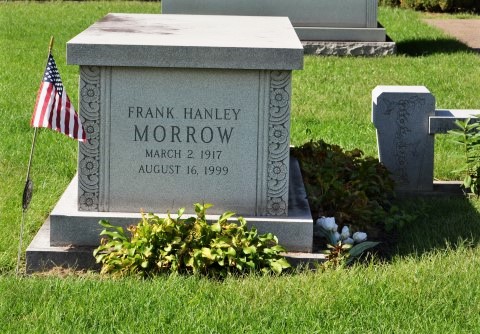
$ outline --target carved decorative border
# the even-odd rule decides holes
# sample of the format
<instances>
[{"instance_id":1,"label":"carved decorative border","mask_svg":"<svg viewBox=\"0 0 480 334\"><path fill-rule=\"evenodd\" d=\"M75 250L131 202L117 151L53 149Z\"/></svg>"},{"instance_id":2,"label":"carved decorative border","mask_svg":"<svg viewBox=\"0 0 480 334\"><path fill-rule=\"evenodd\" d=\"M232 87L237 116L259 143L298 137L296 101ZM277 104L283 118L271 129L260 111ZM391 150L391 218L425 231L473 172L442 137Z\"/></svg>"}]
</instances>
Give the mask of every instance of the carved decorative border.
<instances>
[{"instance_id":1,"label":"carved decorative border","mask_svg":"<svg viewBox=\"0 0 480 334\"><path fill-rule=\"evenodd\" d=\"M273 216L283 216L288 214L288 190L289 168L289 155L290 101L290 83L291 71L272 71L270 77L269 108L268 131L268 147L267 170L267 214Z\"/></svg>"},{"instance_id":2,"label":"carved decorative border","mask_svg":"<svg viewBox=\"0 0 480 334\"><path fill-rule=\"evenodd\" d=\"M80 211L99 211L99 189L100 179L99 175L100 161L100 115L101 87L100 83L101 75L100 67L81 66L80 71L80 117L87 134L87 141L79 145L79 168L78 199L78 207Z\"/></svg>"}]
</instances>

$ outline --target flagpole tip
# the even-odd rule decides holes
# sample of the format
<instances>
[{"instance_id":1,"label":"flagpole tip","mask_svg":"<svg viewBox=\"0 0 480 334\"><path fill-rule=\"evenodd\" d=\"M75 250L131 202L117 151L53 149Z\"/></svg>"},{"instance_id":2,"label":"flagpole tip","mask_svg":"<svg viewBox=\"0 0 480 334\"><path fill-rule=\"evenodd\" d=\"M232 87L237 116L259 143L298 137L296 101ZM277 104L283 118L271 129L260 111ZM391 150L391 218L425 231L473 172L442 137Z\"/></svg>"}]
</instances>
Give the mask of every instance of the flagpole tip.
<instances>
[{"instance_id":1,"label":"flagpole tip","mask_svg":"<svg viewBox=\"0 0 480 334\"><path fill-rule=\"evenodd\" d=\"M53 47L54 41L54 36L51 36L49 46L49 52L50 54Z\"/></svg>"}]
</instances>

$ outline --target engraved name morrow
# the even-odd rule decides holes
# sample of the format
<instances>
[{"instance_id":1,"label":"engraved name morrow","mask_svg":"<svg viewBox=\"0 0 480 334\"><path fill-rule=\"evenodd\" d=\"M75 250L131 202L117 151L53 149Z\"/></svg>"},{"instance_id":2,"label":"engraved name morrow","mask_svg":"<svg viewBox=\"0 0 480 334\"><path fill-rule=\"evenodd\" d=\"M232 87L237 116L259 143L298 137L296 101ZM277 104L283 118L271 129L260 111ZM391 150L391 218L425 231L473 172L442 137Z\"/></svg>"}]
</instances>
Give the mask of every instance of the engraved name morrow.
<instances>
[{"instance_id":1,"label":"engraved name morrow","mask_svg":"<svg viewBox=\"0 0 480 334\"><path fill-rule=\"evenodd\" d=\"M80 116L83 126L87 134L87 141L79 144L79 169L78 206L80 211L99 211L99 195L100 191L99 187L100 181L99 169L100 165L100 100L101 102L100 84L101 72L99 67L82 66L80 69Z\"/></svg>"}]
</instances>

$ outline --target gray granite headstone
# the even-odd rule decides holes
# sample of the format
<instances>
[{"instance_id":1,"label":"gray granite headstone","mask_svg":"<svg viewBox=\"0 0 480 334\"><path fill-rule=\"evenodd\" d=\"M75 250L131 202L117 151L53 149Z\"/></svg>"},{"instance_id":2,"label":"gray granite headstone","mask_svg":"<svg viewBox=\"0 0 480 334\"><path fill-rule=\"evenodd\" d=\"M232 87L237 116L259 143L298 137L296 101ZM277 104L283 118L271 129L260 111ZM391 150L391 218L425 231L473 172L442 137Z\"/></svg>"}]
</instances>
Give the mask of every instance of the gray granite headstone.
<instances>
[{"instance_id":1,"label":"gray granite headstone","mask_svg":"<svg viewBox=\"0 0 480 334\"><path fill-rule=\"evenodd\" d=\"M379 159L393 175L398 190L410 192L421 191L431 191L433 187L433 172L434 136L429 134L429 117L435 115L435 98L424 86L377 86L372 93L372 121L377 130L377 138Z\"/></svg>"},{"instance_id":2,"label":"gray granite headstone","mask_svg":"<svg viewBox=\"0 0 480 334\"><path fill-rule=\"evenodd\" d=\"M236 15L259 16L288 16L294 27L299 26L311 26L336 27L377 28L377 0L344 0L340 1L324 0L299 0L295 1L283 0L244 0L240 1L230 0L162 0L162 13L167 14L192 14L215 15Z\"/></svg>"},{"instance_id":3,"label":"gray granite headstone","mask_svg":"<svg viewBox=\"0 0 480 334\"><path fill-rule=\"evenodd\" d=\"M180 206L191 210L192 202L214 202L211 214L230 210L245 215L288 215L288 195L291 70L302 68L302 47L288 19L279 17L253 17L117 14L110 14L67 43L67 63L80 65L80 112L89 135L87 143L80 145L79 168L79 209L85 211L137 212L142 209L155 212L176 211Z\"/></svg>"},{"instance_id":4,"label":"gray granite headstone","mask_svg":"<svg viewBox=\"0 0 480 334\"><path fill-rule=\"evenodd\" d=\"M377 11L378 5L377 0L343 0L339 1L325 0L299 0L293 1L286 0L162 0L162 13L167 14L231 15L266 16L288 16L297 34L302 41L353 41L386 42L386 33L383 27L378 26L377 19Z\"/></svg>"},{"instance_id":5,"label":"gray granite headstone","mask_svg":"<svg viewBox=\"0 0 480 334\"><path fill-rule=\"evenodd\" d=\"M260 233L272 232L289 251L312 252L313 223L297 161L289 156L291 71L303 67L303 49L287 17L253 17L128 14L109 14L67 43L67 63L80 65L79 110L87 135L87 142L79 145L78 175L73 179L30 246L26 256L31 259L41 258L41 263L60 258L71 264L79 250L99 245L101 228L97 221L104 220L125 228L139 221L142 210L166 217L167 212L175 214L180 207L186 208L185 216L192 215L194 202L214 203L206 218L211 221L218 219L220 213L228 210L244 216L250 226L255 226ZM71 250L71 257L62 256L66 246ZM42 265L29 262L29 268Z\"/></svg>"}]
</instances>

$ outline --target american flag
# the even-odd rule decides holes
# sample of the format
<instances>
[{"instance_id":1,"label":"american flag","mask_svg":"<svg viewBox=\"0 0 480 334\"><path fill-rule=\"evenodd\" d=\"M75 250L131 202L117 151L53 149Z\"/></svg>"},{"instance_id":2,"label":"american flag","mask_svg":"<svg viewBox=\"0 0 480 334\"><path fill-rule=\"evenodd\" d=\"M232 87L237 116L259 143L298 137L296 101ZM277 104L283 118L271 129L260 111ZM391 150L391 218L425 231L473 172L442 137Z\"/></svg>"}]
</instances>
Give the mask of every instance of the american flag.
<instances>
[{"instance_id":1,"label":"american flag","mask_svg":"<svg viewBox=\"0 0 480 334\"><path fill-rule=\"evenodd\" d=\"M60 132L72 138L82 141L86 141L86 133L76 112L64 88L53 56L49 53L48 61L40 88L38 92L34 112L32 116L31 123L31 127L40 127L49 128Z\"/></svg>"}]
</instances>

